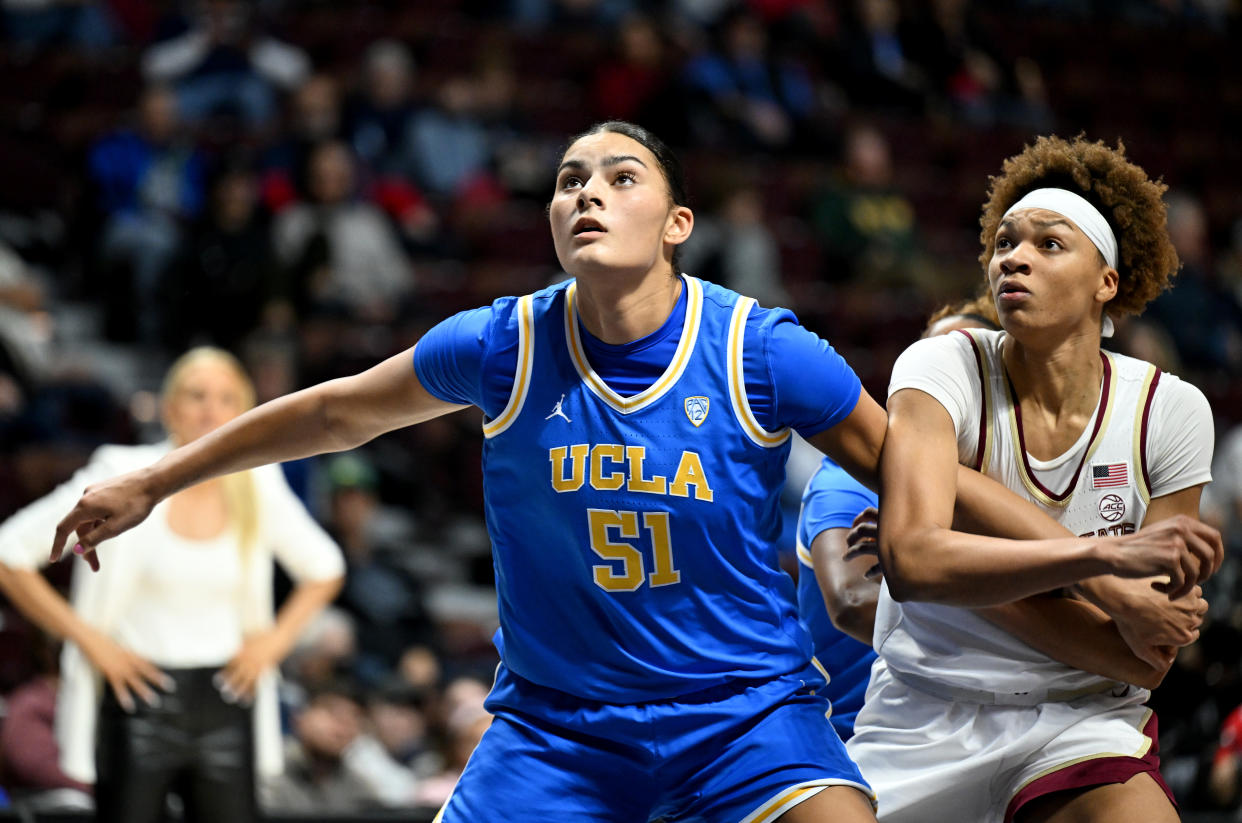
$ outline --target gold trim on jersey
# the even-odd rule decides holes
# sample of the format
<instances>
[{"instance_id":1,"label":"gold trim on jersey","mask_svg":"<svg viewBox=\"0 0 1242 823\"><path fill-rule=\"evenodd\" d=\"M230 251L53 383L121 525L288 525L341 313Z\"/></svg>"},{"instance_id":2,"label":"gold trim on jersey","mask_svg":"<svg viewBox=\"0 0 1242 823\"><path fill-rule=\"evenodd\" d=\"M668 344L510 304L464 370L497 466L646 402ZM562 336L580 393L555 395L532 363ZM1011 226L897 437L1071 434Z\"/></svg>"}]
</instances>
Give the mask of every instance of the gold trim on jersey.
<instances>
[{"instance_id":1,"label":"gold trim on jersey","mask_svg":"<svg viewBox=\"0 0 1242 823\"><path fill-rule=\"evenodd\" d=\"M701 321L702 287L698 280L683 274L682 278L687 290L686 316L680 340L671 362L659 379L643 391L630 397L624 397L610 388L591 366L581 340L575 307L576 281L566 289L564 321L566 338L572 361L580 377L590 390L617 412L625 414L643 409L661 398L680 378L684 372L694 348Z\"/></svg>"},{"instance_id":2,"label":"gold trim on jersey","mask_svg":"<svg viewBox=\"0 0 1242 823\"><path fill-rule=\"evenodd\" d=\"M728 336L727 367L730 399L735 415L748 437L759 446L770 448L780 446L791 436L790 429L786 427L770 433L762 427L752 413L745 390L743 344L746 318L756 301L749 297L741 297L735 305Z\"/></svg>"},{"instance_id":3,"label":"gold trim on jersey","mask_svg":"<svg viewBox=\"0 0 1242 823\"><path fill-rule=\"evenodd\" d=\"M1015 461L1020 479L1028 492L1039 502L1048 507L1063 508L1069 504L1082 478L1083 469L1089 465L1089 461L1100 444L1108 428L1117 392L1117 366L1109 353L1101 349L1101 355L1107 358L1108 371L1107 400L1105 407L1099 410L1090 424L1096 427L1084 454L1079 463L1078 470L1061 499L1056 499L1047 494L1028 469L1028 461L1024 449L1015 408L1017 397L1011 395L1007 413L1013 445L1019 452Z\"/></svg>"},{"instance_id":4,"label":"gold trim on jersey","mask_svg":"<svg viewBox=\"0 0 1242 823\"><path fill-rule=\"evenodd\" d=\"M995 403L993 396L993 386L991 364L981 343L970 330L959 330L970 339L980 374L982 406L981 415L982 424L980 434L983 440L982 449L976 444L976 470L986 474L990 463L995 441L993 416Z\"/></svg>"},{"instance_id":5,"label":"gold trim on jersey","mask_svg":"<svg viewBox=\"0 0 1242 823\"><path fill-rule=\"evenodd\" d=\"M1084 762L1099 759L1126 757L1140 759L1145 757L1153 744L1153 740L1143 731L1146 727L1152 715L1152 710L1148 709L1145 713L1136 730L1145 738L1143 743L1136 752L1129 754L1117 752L1103 752L1076 758L1049 768L1025 781L1011 796L1010 801L1033 783L1051 775Z\"/></svg>"},{"instance_id":6,"label":"gold trim on jersey","mask_svg":"<svg viewBox=\"0 0 1242 823\"><path fill-rule=\"evenodd\" d=\"M1142 470L1145 463L1143 429L1143 419L1148 410L1150 401L1149 397L1153 389L1153 383L1159 372L1155 366L1149 364L1138 399L1133 430L1133 457L1131 469L1134 475L1135 486L1144 505L1150 505L1150 488L1148 487L1146 473Z\"/></svg>"},{"instance_id":7,"label":"gold trim on jersey","mask_svg":"<svg viewBox=\"0 0 1242 823\"><path fill-rule=\"evenodd\" d=\"M813 655L811 658L811 663L820 673L824 677L826 682L831 683L831 676L828 671L820 661ZM832 714L830 710L829 715Z\"/></svg>"},{"instance_id":8,"label":"gold trim on jersey","mask_svg":"<svg viewBox=\"0 0 1242 823\"><path fill-rule=\"evenodd\" d=\"M518 299L518 340L517 369L508 404L498 417L483 424L482 428L485 438L491 438L505 431L516 419L523 407L528 393L533 365L534 330L533 313L533 295L526 295Z\"/></svg>"},{"instance_id":9,"label":"gold trim on jersey","mask_svg":"<svg viewBox=\"0 0 1242 823\"><path fill-rule=\"evenodd\" d=\"M804 545L799 538L796 544L796 555L801 564L809 568L813 568L813 562L812 555L809 548Z\"/></svg>"}]
</instances>

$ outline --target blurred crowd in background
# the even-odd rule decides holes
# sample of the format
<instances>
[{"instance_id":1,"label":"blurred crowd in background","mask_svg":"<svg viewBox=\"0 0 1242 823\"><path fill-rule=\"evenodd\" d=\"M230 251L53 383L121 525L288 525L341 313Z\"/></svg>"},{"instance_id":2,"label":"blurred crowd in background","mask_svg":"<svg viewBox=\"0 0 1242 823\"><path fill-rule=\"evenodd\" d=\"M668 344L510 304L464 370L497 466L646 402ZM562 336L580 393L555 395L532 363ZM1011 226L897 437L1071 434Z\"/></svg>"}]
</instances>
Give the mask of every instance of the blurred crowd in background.
<instances>
[{"instance_id":1,"label":"blurred crowd in background","mask_svg":"<svg viewBox=\"0 0 1242 823\"><path fill-rule=\"evenodd\" d=\"M0 519L64 481L102 443L138 443L158 435L157 382L171 359L194 343L216 343L243 358L263 400L361 369L412 345L430 325L455 311L539 288L559 277L544 211L561 151L571 135L604 118L638 121L677 148L687 166L697 224L682 267L774 305L787 305L842 352L874 395L882 398L893 359L919 332L931 308L979 288L978 215L990 172L1037 133L1124 141L1132 158L1168 182L1169 224L1184 267L1172 288L1140 318L1121 321L1111 348L1148 359L1198 385L1212 401L1218 424L1217 463L1203 514L1226 530L1229 560L1210 586L1211 620L1155 695L1166 776L1187 809L1237 807L1242 718L1228 716L1242 701L1242 381L1242 27L1242 3L1226 0L490 0L0 0ZM439 805L489 719L482 705L495 663L496 608L481 500L479 413L474 409L391 434L353 453L285 465L289 482L347 553L347 585L286 664L282 699L290 754L285 778L263 791L267 809L322 812ZM56 649L5 605L0 633L0 685L9 707L0 729L0 778L11 794L86 788L57 779L54 754L30 744L50 722ZM791 517L807 474L791 471ZM63 587L72 563L48 572Z\"/></svg>"}]
</instances>

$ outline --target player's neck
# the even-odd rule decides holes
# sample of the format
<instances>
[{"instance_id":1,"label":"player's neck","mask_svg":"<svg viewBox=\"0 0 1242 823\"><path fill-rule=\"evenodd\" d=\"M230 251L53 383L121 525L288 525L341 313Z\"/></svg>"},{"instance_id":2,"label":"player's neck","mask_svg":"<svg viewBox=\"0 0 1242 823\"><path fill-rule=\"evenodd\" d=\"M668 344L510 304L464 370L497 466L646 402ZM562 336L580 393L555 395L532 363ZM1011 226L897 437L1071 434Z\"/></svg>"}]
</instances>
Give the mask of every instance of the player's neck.
<instances>
[{"instance_id":1,"label":"player's neck","mask_svg":"<svg viewBox=\"0 0 1242 823\"><path fill-rule=\"evenodd\" d=\"M671 276L665 271L634 280L623 278L578 278L576 304L578 314L587 330L599 340L613 345L631 342L651 334L661 327L675 308L682 288L682 278Z\"/></svg>"},{"instance_id":2,"label":"player's neck","mask_svg":"<svg viewBox=\"0 0 1242 823\"><path fill-rule=\"evenodd\" d=\"M1036 410L1053 427L1069 425L1085 419L1093 413L1098 403L1103 370L1099 352L1098 334L1078 334L1069 336L1045 348L1022 343L1011 336L1007 337L1002 351L1006 371L1022 406L1025 420L1033 418L1030 412Z\"/></svg>"}]
</instances>

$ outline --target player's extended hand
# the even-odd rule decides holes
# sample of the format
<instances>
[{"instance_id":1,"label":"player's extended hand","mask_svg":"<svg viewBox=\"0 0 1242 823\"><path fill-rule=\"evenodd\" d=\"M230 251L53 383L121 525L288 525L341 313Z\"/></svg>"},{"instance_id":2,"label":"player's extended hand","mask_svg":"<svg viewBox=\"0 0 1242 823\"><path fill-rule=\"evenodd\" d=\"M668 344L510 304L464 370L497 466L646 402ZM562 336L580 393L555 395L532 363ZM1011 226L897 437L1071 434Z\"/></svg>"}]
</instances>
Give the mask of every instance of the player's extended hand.
<instances>
[{"instance_id":1,"label":"player's extended hand","mask_svg":"<svg viewBox=\"0 0 1242 823\"><path fill-rule=\"evenodd\" d=\"M101 542L121 534L144 520L158 501L147 489L147 470L138 470L101 483L88 486L74 508L62 519L57 527L50 556L51 563L60 561L68 540L76 531L77 539L74 552L83 556L94 571L98 571L99 565L96 549Z\"/></svg>"},{"instance_id":2,"label":"player's extended hand","mask_svg":"<svg viewBox=\"0 0 1242 823\"><path fill-rule=\"evenodd\" d=\"M848 561L858 557L869 556L876 560L865 574L867 580L879 580L882 576L882 570L879 561L878 536L878 510L874 507L867 507L854 518L851 529L846 538L847 549L844 558Z\"/></svg>"},{"instance_id":3,"label":"player's extended hand","mask_svg":"<svg viewBox=\"0 0 1242 823\"><path fill-rule=\"evenodd\" d=\"M1185 596L1173 599L1153 589L1151 580L1127 580L1113 578L1112 585L1122 590L1118 608L1110 611L1120 634L1137 657L1157 668L1171 662L1177 648L1191 644L1199 638L1200 628L1208 609L1208 603L1203 597L1202 589L1197 585Z\"/></svg>"},{"instance_id":4,"label":"player's extended hand","mask_svg":"<svg viewBox=\"0 0 1242 823\"><path fill-rule=\"evenodd\" d=\"M148 660L119 645L105 635L92 631L79 645L83 653L108 684L121 707L128 713L135 710L134 694L150 706L159 706L160 699L156 688L170 693L176 687L171 678Z\"/></svg>"},{"instance_id":5,"label":"player's extended hand","mask_svg":"<svg viewBox=\"0 0 1242 823\"><path fill-rule=\"evenodd\" d=\"M1129 578L1159 577L1163 579L1150 583L1152 588L1175 600L1189 594L1197 583L1201 583L1218 569L1225 555L1220 531L1189 516L1181 514L1144 527L1131 534L1106 538L1112 550L1107 555L1114 574Z\"/></svg>"},{"instance_id":6,"label":"player's extended hand","mask_svg":"<svg viewBox=\"0 0 1242 823\"><path fill-rule=\"evenodd\" d=\"M217 675L214 682L227 702L249 702L253 697L255 686L260 676L272 667L278 664L283 657L284 650L273 632L268 631L247 636L242 647Z\"/></svg>"}]
</instances>

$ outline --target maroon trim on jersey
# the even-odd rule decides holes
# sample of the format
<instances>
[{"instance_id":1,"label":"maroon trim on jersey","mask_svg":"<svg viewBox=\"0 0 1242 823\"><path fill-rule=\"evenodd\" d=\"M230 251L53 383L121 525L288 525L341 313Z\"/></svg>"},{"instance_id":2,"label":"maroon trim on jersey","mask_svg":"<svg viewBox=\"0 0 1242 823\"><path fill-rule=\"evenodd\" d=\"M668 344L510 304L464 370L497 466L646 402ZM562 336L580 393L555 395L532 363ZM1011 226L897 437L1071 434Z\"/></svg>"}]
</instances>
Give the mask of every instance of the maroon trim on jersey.
<instances>
[{"instance_id":1,"label":"maroon trim on jersey","mask_svg":"<svg viewBox=\"0 0 1242 823\"><path fill-rule=\"evenodd\" d=\"M973 336L965 330L957 329L955 331L967 337L971 344L978 370L981 389L980 402L981 409L979 424L979 429L974 466L974 471L983 471L982 465L986 449L988 413L988 387L985 380L981 349Z\"/></svg>"},{"instance_id":2,"label":"maroon trim on jersey","mask_svg":"<svg viewBox=\"0 0 1242 823\"><path fill-rule=\"evenodd\" d=\"M1158 725L1154 711L1141 732L1152 741L1149 751L1141 758L1118 756L1096 758L1072 764L1037 779L1023 787L1011 800L1006 810L1004 822L1011 823L1019 810L1027 803L1039 797L1062 791L1093 788L1098 786L1123 783L1140 774L1147 773L1164 792L1175 809L1179 806L1173 794L1159 772Z\"/></svg>"},{"instance_id":3,"label":"maroon trim on jersey","mask_svg":"<svg viewBox=\"0 0 1242 823\"><path fill-rule=\"evenodd\" d=\"M1140 466L1144 485L1150 498L1151 492L1151 483L1149 475L1147 460L1147 442L1149 427L1149 416L1154 395L1162 372L1157 368L1153 376L1145 397L1140 429Z\"/></svg>"},{"instance_id":4,"label":"maroon trim on jersey","mask_svg":"<svg viewBox=\"0 0 1242 823\"><path fill-rule=\"evenodd\" d=\"M1057 494L1046 488L1037 478L1029 463L1025 445L1021 414L1020 403L1012 383L1006 373L1006 379L1010 393L1014 411L1018 433L1020 454L1026 476L1041 492L1055 502L1059 503L1067 499L1075 489L1083 466L1091 450L1091 446L1100 430L1108 407L1111 379L1111 364L1102 350L1100 356L1103 366L1103 376L1101 393L1094 425L1084 453L1069 483L1064 492Z\"/></svg>"}]
</instances>

